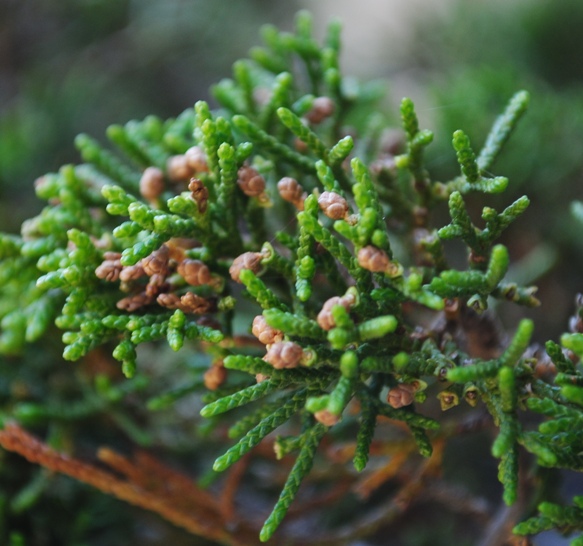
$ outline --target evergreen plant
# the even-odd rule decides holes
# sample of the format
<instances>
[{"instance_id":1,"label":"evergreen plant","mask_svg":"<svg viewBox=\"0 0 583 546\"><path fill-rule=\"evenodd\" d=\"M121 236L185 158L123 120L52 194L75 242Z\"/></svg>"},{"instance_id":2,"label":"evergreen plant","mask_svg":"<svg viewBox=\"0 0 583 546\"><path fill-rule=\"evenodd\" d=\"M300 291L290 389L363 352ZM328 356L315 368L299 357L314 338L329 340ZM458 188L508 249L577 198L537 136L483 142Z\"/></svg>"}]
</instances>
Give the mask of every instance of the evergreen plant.
<instances>
[{"instance_id":1,"label":"evergreen plant","mask_svg":"<svg viewBox=\"0 0 583 546\"><path fill-rule=\"evenodd\" d=\"M66 474L123 500L156 513L188 531L223 544L243 545L272 540L278 544L305 543L305 532L313 544L345 543L374 532L427 492L439 472L449 441L477 430L496 430L490 452L497 461L504 503L512 505L521 497L540 500L537 514L525 498L514 522L517 536L555 528L570 534L583 530L583 495L566 507L546 498L541 468L583 470L583 374L578 360L583 356L583 303L579 300L567 333L541 347L533 342L534 321L524 317L505 332L497 318L498 306L539 306L535 288L511 281L509 251L499 238L530 205L525 195L497 210L487 205L491 195L504 193L510 180L494 174L495 162L530 102L526 90L515 93L478 149L461 129L452 134L452 150L460 173L446 182L433 179L423 160L434 133L422 128L411 99L400 102L401 131L381 110L379 88L343 78L339 66L340 26L332 22L321 46L313 39L310 16L301 12L293 34L264 27L264 45L233 66L233 75L212 88L218 107L201 102L169 121L152 116L107 129L114 151L85 134L75 140L84 164L68 165L35 181L36 194L48 203L41 213L23 224L21 234L0 236L0 349L5 356L54 350L61 335L63 359L82 363L74 370L61 361L51 361L61 379L38 384L32 372L15 384L4 406L0 445L51 471ZM108 469L72 455L77 438L111 439L111 433L84 429L86 423L112 424L134 443L175 459L188 441L218 454L211 470L190 481L142 450L131 458L103 446L97 454ZM349 490L365 498L380 490L389 503L360 508L349 523L313 519L318 508L344 502ZM251 514L236 510L235 493L247 470L254 477L263 500L250 503ZM19 492L20 502L28 507L46 488L52 476L45 470ZM304 481L311 483L294 517L302 516L307 532L284 524ZM201 442L182 423L196 418L192 393L201 393ZM278 500L266 511L263 498L285 471ZM483 206L480 220L466 206L469 194L478 194ZM212 484L231 468L220 493ZM4 498L4 518L16 509ZM450 240L465 250L460 262ZM48 434L46 443L26 431Z\"/></svg>"}]
</instances>

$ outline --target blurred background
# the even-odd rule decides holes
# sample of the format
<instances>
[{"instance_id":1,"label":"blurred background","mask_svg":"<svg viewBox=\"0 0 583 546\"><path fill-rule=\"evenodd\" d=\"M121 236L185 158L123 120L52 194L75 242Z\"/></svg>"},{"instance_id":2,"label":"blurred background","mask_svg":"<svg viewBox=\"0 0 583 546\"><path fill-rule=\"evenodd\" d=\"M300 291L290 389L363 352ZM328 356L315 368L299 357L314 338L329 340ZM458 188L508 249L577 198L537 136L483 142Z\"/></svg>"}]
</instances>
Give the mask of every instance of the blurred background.
<instances>
[{"instance_id":1,"label":"blurred background","mask_svg":"<svg viewBox=\"0 0 583 546\"><path fill-rule=\"evenodd\" d=\"M290 31L295 11L305 7L315 15L315 34L322 37L327 22L333 17L343 21L343 67L345 74L387 81L387 108L394 108L403 95L415 99L421 125L436 131L435 143L428 150L428 167L434 179L443 181L458 173L450 143L452 131L463 127L478 150L492 123L514 92L526 88L531 94L531 107L495 168L495 174L509 176L510 188L504 195L489 199L487 205L502 208L526 192L533 204L517 227L509 228L506 243L518 265L512 273L517 281L539 283L543 307L527 313L536 320L538 339L558 338L573 310L573 294L582 290L583 250L581 227L569 213L569 202L582 198L583 152L583 3L579 0L471 0L240 0L236 2L199 0L0 0L0 230L17 232L23 220L38 212L43 205L34 198L33 181L44 173L79 159L72 140L81 131L102 140L107 125L155 114L163 118L177 115L200 99L210 100L208 85L230 75L231 64L259 41L260 26L266 22ZM537 546L567 544L563 539L551 534L536 539ZM511 330L522 310L510 310L504 319ZM414 544L437 544L426 540L421 537Z\"/></svg>"}]
</instances>

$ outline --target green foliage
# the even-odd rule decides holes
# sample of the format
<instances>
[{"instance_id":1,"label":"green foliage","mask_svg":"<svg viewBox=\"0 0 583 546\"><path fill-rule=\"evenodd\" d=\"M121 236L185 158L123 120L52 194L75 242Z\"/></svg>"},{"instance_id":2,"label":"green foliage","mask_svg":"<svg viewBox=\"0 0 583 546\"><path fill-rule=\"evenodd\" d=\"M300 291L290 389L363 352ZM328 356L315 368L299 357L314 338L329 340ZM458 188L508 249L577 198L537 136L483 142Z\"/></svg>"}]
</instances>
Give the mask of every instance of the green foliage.
<instances>
[{"instance_id":1,"label":"green foliage","mask_svg":"<svg viewBox=\"0 0 583 546\"><path fill-rule=\"evenodd\" d=\"M471 407L482 401L498 431L490 452L497 458L505 503L515 503L519 488L519 448L530 452L540 465L583 470L583 375L555 342L547 343L547 354L559 371L552 383L541 378L531 346L534 322L523 318L509 342L482 334L496 329L493 314L500 303L538 306L533 288L508 281L511 251L499 239L529 205L528 197L518 197L499 213L488 205L482 209L483 229L475 226L467 201L477 194L485 201L508 188L508 178L490 175L497 158L527 106L530 97L524 90L512 95L477 153L463 130L454 131L451 152L462 173L445 182L435 181L424 159L434 133L421 129L412 100L400 103L405 148L389 169L379 160L379 118L366 85L351 94L338 68L338 26L332 25L323 48L312 38L310 16L300 13L293 33L280 33L269 26L264 32L266 45L235 65L233 79L220 82L213 90L220 107L215 111L203 100L177 118L165 122L153 117L109 127L107 135L124 160L83 135L76 141L86 165L65 167L40 179L35 190L48 203L41 213L23 224L20 236L1 236L0 351L8 355L25 351L28 343L54 337L54 325L62 332L63 359L89 361L94 354L111 355L127 380L114 384L102 375L81 401L68 398L14 405L5 415L25 424L69 422L103 413L110 415L135 443L148 446L154 439L116 408L119 402L148 387L154 390L145 406L152 412L172 407L201 386L200 371L211 363L203 378L209 392L199 413L208 420L206 433L220 440L224 413L234 413L226 436L238 441L215 459L213 470L221 473L240 461L281 426L291 435L274 440L278 459L299 450L274 508L259 534L262 541L271 539L316 463L319 443L352 437L354 469L365 472L378 423L386 419L408 436L400 439L402 450L414 459L410 445L426 458L450 435L425 400L438 397L443 411L453 409L463 398ZM140 351L167 345L172 352L208 355L204 366L191 369L187 381L167 391L147 379L156 373L142 362ZM540 516L517 526L516 532L527 534L551 527L581 530L580 509L541 503ZM458 239L467 251L464 266L450 266L445 240ZM583 357L583 334L573 333L561 337L561 344L577 358ZM535 429L520 418L525 408L548 417ZM44 484L44 473L20 494L19 507ZM449 208L450 224L436 225L430 212ZM292 197L280 185L292 179L296 186ZM356 137L345 135L348 120ZM160 363L169 376L177 371Z\"/></svg>"}]
</instances>

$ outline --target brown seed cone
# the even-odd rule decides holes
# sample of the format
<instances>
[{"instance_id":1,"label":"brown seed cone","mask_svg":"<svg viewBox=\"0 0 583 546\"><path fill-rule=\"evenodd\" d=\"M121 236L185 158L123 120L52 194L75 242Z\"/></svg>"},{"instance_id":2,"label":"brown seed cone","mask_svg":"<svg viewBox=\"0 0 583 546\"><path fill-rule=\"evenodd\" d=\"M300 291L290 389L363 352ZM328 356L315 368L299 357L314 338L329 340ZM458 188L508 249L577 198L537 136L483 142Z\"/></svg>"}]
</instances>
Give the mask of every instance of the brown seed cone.
<instances>
[{"instance_id":1,"label":"brown seed cone","mask_svg":"<svg viewBox=\"0 0 583 546\"><path fill-rule=\"evenodd\" d=\"M250 197L257 197L263 194L265 190L265 180L255 168L245 165L238 170L238 178L237 183L243 192Z\"/></svg>"},{"instance_id":2,"label":"brown seed cone","mask_svg":"<svg viewBox=\"0 0 583 546\"><path fill-rule=\"evenodd\" d=\"M148 305L153 301L151 297L144 292L136 294L119 300L116 304L117 308L128 312L132 312L146 305Z\"/></svg>"},{"instance_id":3,"label":"brown seed cone","mask_svg":"<svg viewBox=\"0 0 583 546\"><path fill-rule=\"evenodd\" d=\"M98 278L111 282L117 281L123 268L119 259L110 260L106 259L96 268L95 273Z\"/></svg>"},{"instance_id":4,"label":"brown seed cone","mask_svg":"<svg viewBox=\"0 0 583 546\"><path fill-rule=\"evenodd\" d=\"M192 177L194 170L189 164L187 157L184 155L174 155L169 158L166 165L167 174L170 179L171 180L176 182L185 181Z\"/></svg>"},{"instance_id":5,"label":"brown seed cone","mask_svg":"<svg viewBox=\"0 0 583 546\"><path fill-rule=\"evenodd\" d=\"M318 411L314 413L314 418L319 422L326 426L330 427L335 425L342 420L340 416L332 414L328 409L324 409Z\"/></svg>"},{"instance_id":6,"label":"brown seed cone","mask_svg":"<svg viewBox=\"0 0 583 546\"><path fill-rule=\"evenodd\" d=\"M262 254L254 252L246 252L235 258L229 269L230 277L236 282L240 282L239 275L243 269L248 269L257 274L260 271L261 267Z\"/></svg>"},{"instance_id":7,"label":"brown seed cone","mask_svg":"<svg viewBox=\"0 0 583 546\"><path fill-rule=\"evenodd\" d=\"M254 318L252 325L252 333L259 341L265 345L270 345L277 342L281 342L284 337L284 333L268 325L264 316L263 315L259 315Z\"/></svg>"},{"instance_id":8,"label":"brown seed cone","mask_svg":"<svg viewBox=\"0 0 583 546\"><path fill-rule=\"evenodd\" d=\"M212 306L212 302L208 300L191 292L188 292L182 296L180 300L181 302L181 308L183 311L188 313L203 314L210 310Z\"/></svg>"},{"instance_id":9,"label":"brown seed cone","mask_svg":"<svg viewBox=\"0 0 583 546\"><path fill-rule=\"evenodd\" d=\"M193 286L198 286L210 283L212 279L210 271L207 265L203 262L199 260L189 259L185 259L178 264L177 270L187 283Z\"/></svg>"},{"instance_id":10,"label":"brown seed cone","mask_svg":"<svg viewBox=\"0 0 583 546\"><path fill-rule=\"evenodd\" d=\"M360 266L372 272L386 272L389 268L391 263L387 254L382 250L372 245L368 245L361 248L358 252L357 259Z\"/></svg>"},{"instance_id":11,"label":"brown seed cone","mask_svg":"<svg viewBox=\"0 0 583 546\"><path fill-rule=\"evenodd\" d=\"M164 173L158 167L149 167L144 170L139 183L140 194L147 200L152 202L157 200L163 192L165 188Z\"/></svg>"},{"instance_id":12,"label":"brown seed cone","mask_svg":"<svg viewBox=\"0 0 583 546\"><path fill-rule=\"evenodd\" d=\"M152 253L141 261L142 266L145 272L148 276L157 275L167 276L169 268L168 266L169 262L170 250L164 243L160 248Z\"/></svg>"},{"instance_id":13,"label":"brown seed cone","mask_svg":"<svg viewBox=\"0 0 583 546\"><path fill-rule=\"evenodd\" d=\"M132 266L125 266L120 273L119 278L122 282L129 282L145 276L146 274L142 266L141 261L137 264Z\"/></svg>"},{"instance_id":14,"label":"brown seed cone","mask_svg":"<svg viewBox=\"0 0 583 546\"><path fill-rule=\"evenodd\" d=\"M325 191L318 197L318 204L320 208L326 216L334 220L343 219L348 215L349 208L346 199L334 192Z\"/></svg>"},{"instance_id":15,"label":"brown seed cone","mask_svg":"<svg viewBox=\"0 0 583 546\"><path fill-rule=\"evenodd\" d=\"M193 146L187 150L184 154L186 158L187 164L196 172L208 172L209 169L208 166L206 154L202 148L198 146Z\"/></svg>"},{"instance_id":16,"label":"brown seed cone","mask_svg":"<svg viewBox=\"0 0 583 546\"><path fill-rule=\"evenodd\" d=\"M281 197L286 201L294 205L300 211L304 209L304 201L307 197L307 193L303 189L301 185L294 178L288 177L284 177L277 183L278 191Z\"/></svg>"},{"instance_id":17,"label":"brown seed cone","mask_svg":"<svg viewBox=\"0 0 583 546\"><path fill-rule=\"evenodd\" d=\"M328 299L324 304L317 317L317 322L321 328L327 331L335 327L336 325L332 316L332 308L336 305L341 305L348 311L354 303L354 298L349 295L346 295L341 297L337 296Z\"/></svg>"},{"instance_id":18,"label":"brown seed cone","mask_svg":"<svg viewBox=\"0 0 583 546\"><path fill-rule=\"evenodd\" d=\"M217 389L226 381L228 373L227 369L223 365L222 359L213 363L212 366L204 373L203 378L204 383L206 388L213 391Z\"/></svg>"},{"instance_id":19,"label":"brown seed cone","mask_svg":"<svg viewBox=\"0 0 583 546\"><path fill-rule=\"evenodd\" d=\"M198 211L202 214L207 210L209 194L208 190L204 184L200 179L196 178L191 178L188 188L191 191L193 200L197 203Z\"/></svg>"},{"instance_id":20,"label":"brown seed cone","mask_svg":"<svg viewBox=\"0 0 583 546\"><path fill-rule=\"evenodd\" d=\"M397 409L411 404L414 400L414 396L417 386L413 384L403 383L390 389L388 394L387 401L393 408Z\"/></svg>"},{"instance_id":21,"label":"brown seed cone","mask_svg":"<svg viewBox=\"0 0 583 546\"><path fill-rule=\"evenodd\" d=\"M146 294L152 298L152 299L156 298L159 293L167 291L169 287L169 283L166 283L166 276L158 274L155 274L151 276L149 281L145 288Z\"/></svg>"},{"instance_id":22,"label":"brown seed cone","mask_svg":"<svg viewBox=\"0 0 583 546\"><path fill-rule=\"evenodd\" d=\"M164 307L172 310L181 308L180 298L177 294L173 293L162 293L157 296L157 303Z\"/></svg>"},{"instance_id":23,"label":"brown seed cone","mask_svg":"<svg viewBox=\"0 0 583 546\"><path fill-rule=\"evenodd\" d=\"M262 359L271 364L275 369L293 368L298 366L303 355L303 350L298 344L289 341L287 342L279 342L272 344L269 348L267 353Z\"/></svg>"},{"instance_id":24,"label":"brown seed cone","mask_svg":"<svg viewBox=\"0 0 583 546\"><path fill-rule=\"evenodd\" d=\"M313 102L310 110L305 116L308 121L313 124L319 124L325 119L329 117L333 114L335 109L335 105L333 101L329 97L325 96L316 97Z\"/></svg>"}]
</instances>

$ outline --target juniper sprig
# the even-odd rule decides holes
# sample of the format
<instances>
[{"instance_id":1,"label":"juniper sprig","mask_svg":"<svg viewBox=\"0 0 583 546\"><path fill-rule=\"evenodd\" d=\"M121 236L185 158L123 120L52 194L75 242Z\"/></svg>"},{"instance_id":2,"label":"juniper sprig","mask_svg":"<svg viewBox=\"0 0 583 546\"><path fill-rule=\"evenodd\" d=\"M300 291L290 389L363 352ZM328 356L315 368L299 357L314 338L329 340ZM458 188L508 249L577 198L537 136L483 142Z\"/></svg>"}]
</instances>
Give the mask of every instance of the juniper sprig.
<instances>
[{"instance_id":1,"label":"juniper sprig","mask_svg":"<svg viewBox=\"0 0 583 546\"><path fill-rule=\"evenodd\" d=\"M332 25L323 48L312 38L309 16L301 13L294 34L265 29L265 46L233 66L233 77L212 88L220 107L214 110L204 101L166 123L154 117L110 127L106 135L121 154L113 153L84 134L75 141L85 164L65 167L36 181L36 192L48 205L22 226L22 234L0 236L0 352L11 355L61 329L64 359L88 361L93 354L112 355L128 381L76 399L14 405L5 414L25 424L68 421L108 412L136 441L147 443L116 403L140 390L153 370L142 364L142 346L167 346L176 353L208 354L205 373L190 368L187 379L165 390L152 382L147 410L169 410L204 384L212 391L201 411L216 438L221 438L222 423L230 419L227 437L237 441L213 463L214 472L226 471L282 426L288 435L274 440L278 458L299 451L279 498L259 535L263 542L273 536L314 464L320 442L353 441L355 470L365 472L379 421L388 421L395 430L407 430L422 457L430 457L441 420L423 402L436 396L443 411L483 401L498 431L490 451L498 459L504 502L514 503L519 491L519 448L532 453L541 465L583 470L583 377L575 361L583 356L583 333L564 334L560 345L549 341L546 352L556 370L553 384L542 379L538 367L546 357L533 357L533 321L522 319L509 342L496 335L493 300L535 306L534 287L520 286L507 280L512 251L498 240L530 204L524 195L499 212L487 206L482 209L483 228L475 226L465 195L503 193L509 180L489 173L529 101L524 90L512 97L477 154L462 129L453 134L452 151L462 174L447 182L435 182L423 159L434 133L422 129L412 100L401 101L402 141L387 156L380 142L383 121L371 106L374 94L364 85L351 92L338 67L338 26ZM541 515L516 526L517 533L528 534L552 527L581 530L580 508L542 504ZM443 241L459 238L468 253L465 267L451 267ZM447 202L451 223L436 226L430 213ZM536 431L520 418L524 409L546 416ZM176 372L170 362L157 364L170 376Z\"/></svg>"}]
</instances>

